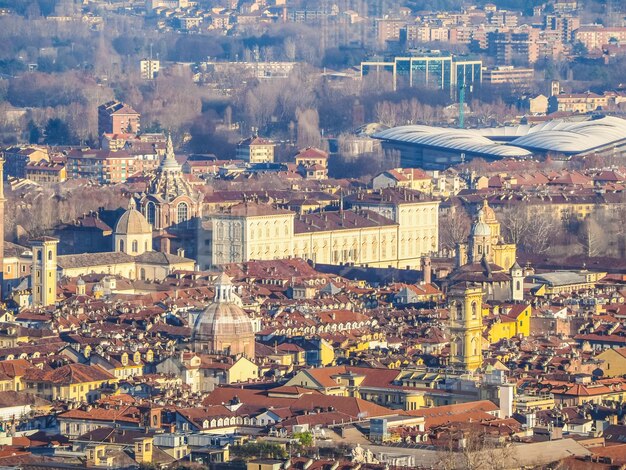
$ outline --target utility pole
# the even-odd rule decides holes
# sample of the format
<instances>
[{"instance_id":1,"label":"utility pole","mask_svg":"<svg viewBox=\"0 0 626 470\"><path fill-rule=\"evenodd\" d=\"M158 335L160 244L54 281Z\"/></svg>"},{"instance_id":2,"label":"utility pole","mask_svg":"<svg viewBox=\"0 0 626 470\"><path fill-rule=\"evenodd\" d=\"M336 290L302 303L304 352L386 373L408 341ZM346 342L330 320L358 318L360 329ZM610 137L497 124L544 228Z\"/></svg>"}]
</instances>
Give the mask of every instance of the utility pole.
<instances>
[{"instance_id":1,"label":"utility pole","mask_svg":"<svg viewBox=\"0 0 626 470\"><path fill-rule=\"evenodd\" d=\"M464 110L466 88L467 90L469 87L469 92L472 92L474 86L470 85L466 85L465 80L459 87L459 128L462 129L464 128L465 109Z\"/></svg>"},{"instance_id":2,"label":"utility pole","mask_svg":"<svg viewBox=\"0 0 626 470\"><path fill-rule=\"evenodd\" d=\"M464 112L465 90L466 86L464 82L460 87L459 96L459 126L462 130L464 127Z\"/></svg>"}]
</instances>

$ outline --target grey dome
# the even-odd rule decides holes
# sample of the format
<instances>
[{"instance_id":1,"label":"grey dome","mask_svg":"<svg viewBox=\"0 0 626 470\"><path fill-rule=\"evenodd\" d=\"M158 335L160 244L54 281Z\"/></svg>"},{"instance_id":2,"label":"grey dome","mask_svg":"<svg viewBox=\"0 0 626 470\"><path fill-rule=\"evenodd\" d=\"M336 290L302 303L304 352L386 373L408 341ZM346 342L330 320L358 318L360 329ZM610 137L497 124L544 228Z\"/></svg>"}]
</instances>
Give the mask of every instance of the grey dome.
<instances>
[{"instance_id":1,"label":"grey dome","mask_svg":"<svg viewBox=\"0 0 626 470\"><path fill-rule=\"evenodd\" d=\"M484 237L491 236L491 229L488 224L484 222L484 213L482 209L478 212L478 220L472 227L471 231L471 235L474 236Z\"/></svg>"},{"instance_id":2,"label":"grey dome","mask_svg":"<svg viewBox=\"0 0 626 470\"><path fill-rule=\"evenodd\" d=\"M120 234L152 234L152 229L146 218L138 211L134 208L134 200L130 208L121 216L116 225L115 229L115 233Z\"/></svg>"}]
</instances>

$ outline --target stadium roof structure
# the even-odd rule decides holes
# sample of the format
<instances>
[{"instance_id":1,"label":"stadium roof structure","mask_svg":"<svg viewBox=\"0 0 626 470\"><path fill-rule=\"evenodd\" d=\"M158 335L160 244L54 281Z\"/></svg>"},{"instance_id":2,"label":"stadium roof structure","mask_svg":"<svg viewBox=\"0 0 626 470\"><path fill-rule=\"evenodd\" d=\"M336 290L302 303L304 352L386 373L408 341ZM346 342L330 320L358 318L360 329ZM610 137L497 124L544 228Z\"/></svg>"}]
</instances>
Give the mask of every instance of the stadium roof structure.
<instances>
[{"instance_id":1,"label":"stadium roof structure","mask_svg":"<svg viewBox=\"0 0 626 470\"><path fill-rule=\"evenodd\" d=\"M392 128L375 133L373 137L382 140L435 148L441 148L446 150L504 158L505 157L521 157L533 155L530 151L517 147L501 144L481 135L478 131L466 129L445 128L419 125L409 125Z\"/></svg>"},{"instance_id":2,"label":"stadium roof structure","mask_svg":"<svg viewBox=\"0 0 626 470\"><path fill-rule=\"evenodd\" d=\"M413 125L396 127L376 133L373 137L381 140L443 149L495 157L522 157L531 155L533 151L548 152L556 152L571 155L582 154L626 141L626 120L611 116L598 117L586 116L578 116L574 118L555 119L534 126L526 125L479 129L460 129Z\"/></svg>"}]
</instances>

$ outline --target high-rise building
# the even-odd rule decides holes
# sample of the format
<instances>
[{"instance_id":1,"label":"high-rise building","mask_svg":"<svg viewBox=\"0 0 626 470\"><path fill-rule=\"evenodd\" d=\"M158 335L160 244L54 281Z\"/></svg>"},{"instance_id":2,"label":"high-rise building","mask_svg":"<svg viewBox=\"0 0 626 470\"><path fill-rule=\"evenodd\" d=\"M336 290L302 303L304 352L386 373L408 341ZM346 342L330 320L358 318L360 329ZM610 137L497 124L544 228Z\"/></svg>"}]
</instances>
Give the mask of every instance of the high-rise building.
<instances>
[{"instance_id":1,"label":"high-rise building","mask_svg":"<svg viewBox=\"0 0 626 470\"><path fill-rule=\"evenodd\" d=\"M258 137L251 137L240 142L237 148L237 158L253 164L258 163L270 163L274 162L274 152L275 144L270 140L261 138L257 136Z\"/></svg>"},{"instance_id":2,"label":"high-rise building","mask_svg":"<svg viewBox=\"0 0 626 470\"><path fill-rule=\"evenodd\" d=\"M424 55L415 57L396 57L392 60L386 61L367 61L361 63L361 77L377 76L381 79L387 79L392 80L394 90L409 87L423 87L447 90L453 90L460 86L482 83L482 61L448 55Z\"/></svg>"},{"instance_id":3,"label":"high-rise building","mask_svg":"<svg viewBox=\"0 0 626 470\"><path fill-rule=\"evenodd\" d=\"M539 57L539 31L531 29L514 29L516 30L497 31L488 33L488 47L491 55L495 57L497 65L529 65L535 63Z\"/></svg>"},{"instance_id":4,"label":"high-rise building","mask_svg":"<svg viewBox=\"0 0 626 470\"><path fill-rule=\"evenodd\" d=\"M33 255L32 260L31 280L32 296L32 303L36 306L49 306L55 304L57 295L57 249L58 239L50 237L42 237L32 241L32 251Z\"/></svg>"},{"instance_id":5,"label":"high-rise building","mask_svg":"<svg viewBox=\"0 0 626 470\"><path fill-rule=\"evenodd\" d=\"M156 59L142 59L140 62L140 72L142 80L155 80L160 70L160 60Z\"/></svg>"}]
</instances>

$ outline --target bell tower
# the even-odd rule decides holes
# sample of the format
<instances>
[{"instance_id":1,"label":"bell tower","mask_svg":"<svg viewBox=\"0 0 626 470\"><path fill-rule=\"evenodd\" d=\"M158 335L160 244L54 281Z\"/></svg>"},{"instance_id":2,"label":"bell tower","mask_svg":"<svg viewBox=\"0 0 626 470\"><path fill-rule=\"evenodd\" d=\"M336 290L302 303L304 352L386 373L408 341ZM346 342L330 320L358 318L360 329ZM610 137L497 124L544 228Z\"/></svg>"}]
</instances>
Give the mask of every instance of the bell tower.
<instances>
[{"instance_id":1,"label":"bell tower","mask_svg":"<svg viewBox=\"0 0 626 470\"><path fill-rule=\"evenodd\" d=\"M483 290L479 287L462 285L453 287L448 294L448 303L450 314L450 365L468 371L474 371L482 366L482 332L483 328L482 317Z\"/></svg>"},{"instance_id":2,"label":"bell tower","mask_svg":"<svg viewBox=\"0 0 626 470\"><path fill-rule=\"evenodd\" d=\"M58 239L50 237L43 237L32 241L32 249L33 257L31 275L32 299L32 304L36 306L49 306L55 304L57 296L57 249Z\"/></svg>"}]
</instances>

